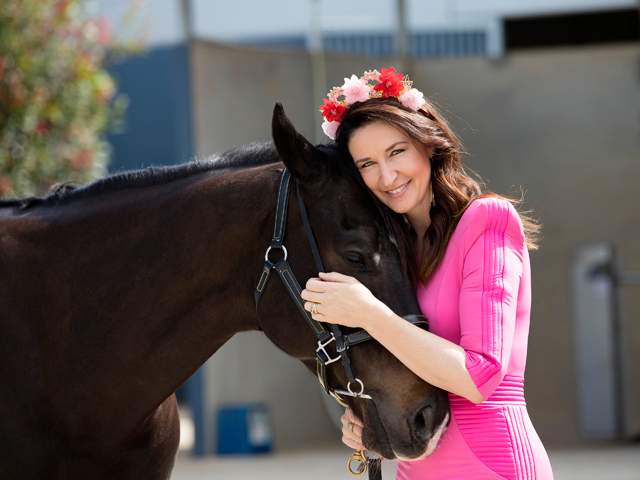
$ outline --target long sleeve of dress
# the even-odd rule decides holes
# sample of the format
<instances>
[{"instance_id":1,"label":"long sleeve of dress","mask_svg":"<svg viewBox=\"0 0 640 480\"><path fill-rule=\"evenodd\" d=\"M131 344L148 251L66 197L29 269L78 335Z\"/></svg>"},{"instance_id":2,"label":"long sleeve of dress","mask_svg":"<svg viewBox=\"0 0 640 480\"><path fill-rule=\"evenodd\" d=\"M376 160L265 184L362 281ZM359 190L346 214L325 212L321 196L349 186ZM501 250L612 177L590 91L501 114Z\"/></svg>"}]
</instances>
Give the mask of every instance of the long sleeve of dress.
<instances>
[{"instance_id":1,"label":"long sleeve of dress","mask_svg":"<svg viewBox=\"0 0 640 480\"><path fill-rule=\"evenodd\" d=\"M467 212L471 217L461 240L464 256L459 304L460 320L460 345L466 352L466 365L483 398L487 399L502 381L507 371L513 343L518 295L523 269L524 234L520 218L512 205L505 201L474 202L470 207L474 210Z\"/></svg>"}]
</instances>

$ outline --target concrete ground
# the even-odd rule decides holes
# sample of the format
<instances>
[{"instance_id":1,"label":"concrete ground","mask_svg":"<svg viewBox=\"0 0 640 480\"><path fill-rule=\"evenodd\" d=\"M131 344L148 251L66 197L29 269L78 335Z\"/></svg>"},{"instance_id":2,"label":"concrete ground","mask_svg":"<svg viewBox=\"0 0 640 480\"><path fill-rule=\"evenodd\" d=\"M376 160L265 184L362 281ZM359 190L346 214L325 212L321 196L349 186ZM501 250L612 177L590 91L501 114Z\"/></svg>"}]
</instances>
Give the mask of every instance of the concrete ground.
<instances>
[{"instance_id":1,"label":"concrete ground","mask_svg":"<svg viewBox=\"0 0 640 480\"><path fill-rule=\"evenodd\" d=\"M244 457L211 457L203 459L194 458L184 451L180 452L171 480L301 480L351 479L345 468L347 460L351 453L347 448L339 445L329 445L312 450L276 453L267 455ZM618 445L592 446L576 449L548 449L556 480L640 480L640 443ZM383 462L383 479L393 479L395 470L393 462Z\"/></svg>"}]
</instances>

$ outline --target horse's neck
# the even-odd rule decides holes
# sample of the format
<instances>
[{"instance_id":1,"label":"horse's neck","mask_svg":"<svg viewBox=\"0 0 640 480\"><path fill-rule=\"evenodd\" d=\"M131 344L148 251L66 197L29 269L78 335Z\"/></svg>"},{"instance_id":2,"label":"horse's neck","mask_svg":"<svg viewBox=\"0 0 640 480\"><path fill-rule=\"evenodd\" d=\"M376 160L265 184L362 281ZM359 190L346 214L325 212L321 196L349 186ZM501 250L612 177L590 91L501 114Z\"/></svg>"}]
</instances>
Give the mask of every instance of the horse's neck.
<instances>
[{"instance_id":1,"label":"horse's neck","mask_svg":"<svg viewBox=\"0 0 640 480\"><path fill-rule=\"evenodd\" d=\"M270 238L277 183L276 167L270 166L225 176L186 180L156 187L110 194L51 209L41 217L39 225L32 225L38 239L33 258L26 250L22 281L33 297L22 299L42 305L40 310L31 309L31 321L40 321L43 354L48 362L43 374L56 383L56 400L68 408L87 408L85 414L111 418L124 412L132 421L151 412L236 332L259 328L251 300L253 283L260 274L260 257Z\"/></svg>"}]
</instances>

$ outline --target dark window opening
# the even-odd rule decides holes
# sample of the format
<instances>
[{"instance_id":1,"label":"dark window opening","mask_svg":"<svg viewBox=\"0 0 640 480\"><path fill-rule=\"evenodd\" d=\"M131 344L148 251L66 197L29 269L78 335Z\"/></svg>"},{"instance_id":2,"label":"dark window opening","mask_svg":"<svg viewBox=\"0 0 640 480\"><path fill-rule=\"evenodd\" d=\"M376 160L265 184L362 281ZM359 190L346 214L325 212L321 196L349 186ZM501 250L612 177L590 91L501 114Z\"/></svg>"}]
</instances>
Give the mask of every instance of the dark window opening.
<instances>
[{"instance_id":1,"label":"dark window opening","mask_svg":"<svg viewBox=\"0 0 640 480\"><path fill-rule=\"evenodd\" d=\"M527 48L576 45L636 41L640 39L640 14L638 8L621 10L567 15L506 19L504 24L505 42L505 50Z\"/></svg>"}]
</instances>

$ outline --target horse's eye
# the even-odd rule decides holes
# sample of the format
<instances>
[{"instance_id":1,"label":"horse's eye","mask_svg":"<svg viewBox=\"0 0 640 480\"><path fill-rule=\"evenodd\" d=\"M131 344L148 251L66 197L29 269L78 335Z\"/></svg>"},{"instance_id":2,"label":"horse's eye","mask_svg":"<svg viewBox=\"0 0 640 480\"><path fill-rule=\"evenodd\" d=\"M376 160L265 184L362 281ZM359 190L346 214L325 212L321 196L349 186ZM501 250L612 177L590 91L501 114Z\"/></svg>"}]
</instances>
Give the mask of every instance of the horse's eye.
<instances>
[{"instance_id":1,"label":"horse's eye","mask_svg":"<svg viewBox=\"0 0 640 480\"><path fill-rule=\"evenodd\" d=\"M366 263L362 255L358 253L354 252L346 252L343 256L347 262L353 265L358 266L362 266Z\"/></svg>"}]
</instances>

